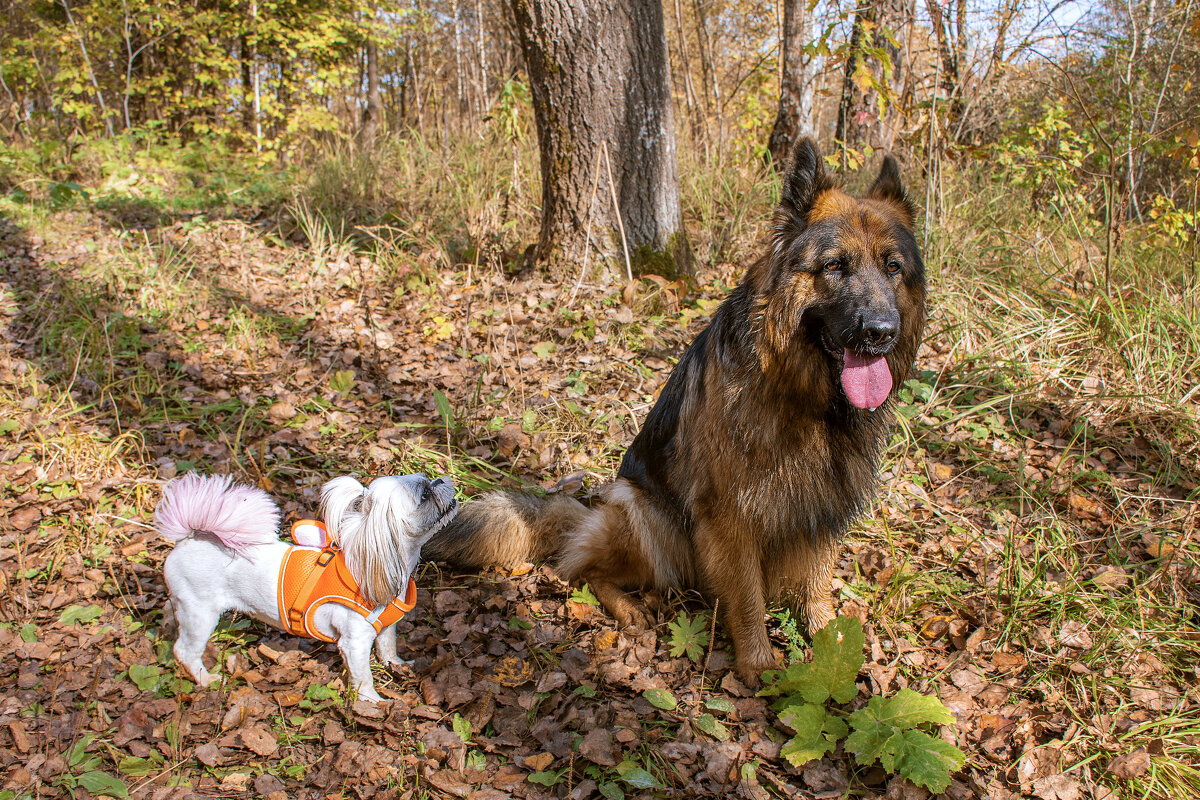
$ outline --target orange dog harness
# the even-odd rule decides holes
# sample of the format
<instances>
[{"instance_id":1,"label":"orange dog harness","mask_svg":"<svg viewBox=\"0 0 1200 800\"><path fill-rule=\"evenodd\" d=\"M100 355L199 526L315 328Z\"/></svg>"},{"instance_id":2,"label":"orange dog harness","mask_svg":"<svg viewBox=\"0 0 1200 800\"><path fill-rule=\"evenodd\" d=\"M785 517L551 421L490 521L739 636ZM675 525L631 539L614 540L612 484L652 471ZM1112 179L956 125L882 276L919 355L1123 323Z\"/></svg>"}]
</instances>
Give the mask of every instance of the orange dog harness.
<instances>
[{"instance_id":1,"label":"orange dog harness","mask_svg":"<svg viewBox=\"0 0 1200 800\"><path fill-rule=\"evenodd\" d=\"M292 545L284 556L279 575L277 591L280 617L289 633L330 642L335 640L319 632L313 622L316 611L325 604L335 602L355 610L372 624L377 634L384 628L394 624L416 605L416 583L410 578L403 598L398 597L385 605L373 608L359 590L358 584L347 568L344 554L337 546L332 544L322 549Z\"/></svg>"}]
</instances>

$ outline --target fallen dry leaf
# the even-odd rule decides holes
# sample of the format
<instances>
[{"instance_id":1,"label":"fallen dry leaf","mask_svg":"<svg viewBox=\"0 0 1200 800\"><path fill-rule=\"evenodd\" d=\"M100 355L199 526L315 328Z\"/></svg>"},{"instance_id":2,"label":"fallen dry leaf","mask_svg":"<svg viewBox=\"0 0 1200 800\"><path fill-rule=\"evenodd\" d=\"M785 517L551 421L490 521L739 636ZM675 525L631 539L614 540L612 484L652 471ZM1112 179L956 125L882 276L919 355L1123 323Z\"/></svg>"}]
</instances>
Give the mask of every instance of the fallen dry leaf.
<instances>
[{"instance_id":1,"label":"fallen dry leaf","mask_svg":"<svg viewBox=\"0 0 1200 800\"><path fill-rule=\"evenodd\" d=\"M14 747L22 754L30 753L31 745L24 726L21 722L13 722L9 723L8 728Z\"/></svg>"},{"instance_id":2,"label":"fallen dry leaf","mask_svg":"<svg viewBox=\"0 0 1200 800\"><path fill-rule=\"evenodd\" d=\"M525 757L523 760L524 765L534 771L544 771L550 766L554 759L553 754L546 752Z\"/></svg>"},{"instance_id":3,"label":"fallen dry leaf","mask_svg":"<svg viewBox=\"0 0 1200 800\"><path fill-rule=\"evenodd\" d=\"M1068 505L1076 516L1085 518L1106 519L1110 516L1107 509L1093 498L1079 492L1072 492L1068 497Z\"/></svg>"},{"instance_id":4,"label":"fallen dry leaf","mask_svg":"<svg viewBox=\"0 0 1200 800\"><path fill-rule=\"evenodd\" d=\"M19 531L25 531L34 527L42 518L42 514L40 510L32 506L25 506L9 514L7 522L12 529Z\"/></svg>"},{"instance_id":5,"label":"fallen dry leaf","mask_svg":"<svg viewBox=\"0 0 1200 800\"><path fill-rule=\"evenodd\" d=\"M497 448L501 455L511 458L518 449L523 450L528 450L531 442L529 435L525 434L518 423L508 423L502 428L497 437Z\"/></svg>"},{"instance_id":6,"label":"fallen dry leaf","mask_svg":"<svg viewBox=\"0 0 1200 800\"><path fill-rule=\"evenodd\" d=\"M1142 776L1151 767L1151 757L1145 749L1139 749L1129 753L1118 756L1109 763L1107 771L1119 778L1127 780Z\"/></svg>"},{"instance_id":7,"label":"fallen dry leaf","mask_svg":"<svg viewBox=\"0 0 1200 800\"><path fill-rule=\"evenodd\" d=\"M272 404L268 409L268 413L270 417L276 420L283 421L291 419L297 415L297 410L290 402L280 401Z\"/></svg>"},{"instance_id":8,"label":"fallen dry leaf","mask_svg":"<svg viewBox=\"0 0 1200 800\"><path fill-rule=\"evenodd\" d=\"M264 726L256 724L242 729L239 735L240 742L245 747L260 756L270 756L279 749L275 735Z\"/></svg>"},{"instance_id":9,"label":"fallen dry leaf","mask_svg":"<svg viewBox=\"0 0 1200 800\"><path fill-rule=\"evenodd\" d=\"M243 793L248 791L252 783L252 776L247 772L233 772L224 776L221 781L220 786L223 791Z\"/></svg>"},{"instance_id":10,"label":"fallen dry leaf","mask_svg":"<svg viewBox=\"0 0 1200 800\"><path fill-rule=\"evenodd\" d=\"M194 752L195 757L203 764L210 767L221 765L225 760L221 754L219 749L215 743L209 742L196 748Z\"/></svg>"},{"instance_id":11,"label":"fallen dry leaf","mask_svg":"<svg viewBox=\"0 0 1200 800\"><path fill-rule=\"evenodd\" d=\"M1093 640L1085 622L1071 620L1064 623L1058 634L1058 641L1065 646L1078 649L1087 649L1093 647Z\"/></svg>"},{"instance_id":12,"label":"fallen dry leaf","mask_svg":"<svg viewBox=\"0 0 1200 800\"><path fill-rule=\"evenodd\" d=\"M428 776L429 782L436 788L451 795L464 798L471 794L473 786L463 781L461 777L451 770L442 769L434 772Z\"/></svg>"},{"instance_id":13,"label":"fallen dry leaf","mask_svg":"<svg viewBox=\"0 0 1200 800\"><path fill-rule=\"evenodd\" d=\"M1056 774L1043 777L1034 781L1033 794L1042 800L1080 800L1082 788L1078 781L1063 774Z\"/></svg>"},{"instance_id":14,"label":"fallen dry leaf","mask_svg":"<svg viewBox=\"0 0 1200 800\"><path fill-rule=\"evenodd\" d=\"M596 728L589 732L583 739L579 746L579 754L596 764L603 766L614 766L619 762L614 752L612 740L609 731L602 728Z\"/></svg>"}]
</instances>

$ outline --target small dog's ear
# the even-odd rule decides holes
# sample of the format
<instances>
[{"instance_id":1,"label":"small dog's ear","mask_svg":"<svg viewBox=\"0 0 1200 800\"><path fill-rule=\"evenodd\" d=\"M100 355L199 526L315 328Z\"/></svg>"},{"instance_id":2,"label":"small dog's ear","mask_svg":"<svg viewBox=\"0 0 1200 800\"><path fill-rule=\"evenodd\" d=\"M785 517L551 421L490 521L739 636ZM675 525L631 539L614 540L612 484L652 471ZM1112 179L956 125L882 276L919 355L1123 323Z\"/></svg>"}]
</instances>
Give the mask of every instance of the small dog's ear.
<instances>
[{"instance_id":1,"label":"small dog's ear","mask_svg":"<svg viewBox=\"0 0 1200 800\"><path fill-rule=\"evenodd\" d=\"M342 476L327 482L322 489L322 517L331 535L347 533L345 529L351 521L346 519L347 515L356 515L362 513L356 506L366 490L357 480L349 476Z\"/></svg>"},{"instance_id":2,"label":"small dog's ear","mask_svg":"<svg viewBox=\"0 0 1200 800\"><path fill-rule=\"evenodd\" d=\"M407 523L406 504L397 505L393 501L397 497L386 491L368 491L360 497L365 512L355 517L357 526L352 535L343 536L342 543L348 567L358 583L361 593L374 605L383 605L402 592L408 578L408 572L415 563L415 558L410 559L406 551L407 541L405 534Z\"/></svg>"},{"instance_id":3,"label":"small dog's ear","mask_svg":"<svg viewBox=\"0 0 1200 800\"><path fill-rule=\"evenodd\" d=\"M810 136L806 136L798 141L794 149L786 172L783 179L780 208L802 218L806 218L820 193L835 187L834 183L825 172L823 159L816 141Z\"/></svg>"}]
</instances>

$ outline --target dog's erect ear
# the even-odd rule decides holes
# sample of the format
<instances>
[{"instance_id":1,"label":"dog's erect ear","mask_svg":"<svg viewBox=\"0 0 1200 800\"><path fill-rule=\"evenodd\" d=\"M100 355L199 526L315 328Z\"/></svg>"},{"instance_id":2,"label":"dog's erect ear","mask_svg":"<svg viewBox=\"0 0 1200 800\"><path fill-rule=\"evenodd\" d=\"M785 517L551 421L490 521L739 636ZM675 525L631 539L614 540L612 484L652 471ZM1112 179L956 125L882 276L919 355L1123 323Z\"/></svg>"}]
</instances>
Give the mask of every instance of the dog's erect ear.
<instances>
[{"instance_id":1,"label":"dog's erect ear","mask_svg":"<svg viewBox=\"0 0 1200 800\"><path fill-rule=\"evenodd\" d=\"M910 226L915 216L915 210L907 196L902 184L898 162L890 155L886 155L882 163L879 173L868 192L867 197L896 204L906 213Z\"/></svg>"},{"instance_id":2,"label":"dog's erect ear","mask_svg":"<svg viewBox=\"0 0 1200 800\"><path fill-rule=\"evenodd\" d=\"M820 193L834 187L834 183L825 172L823 159L816 141L810 136L805 136L797 142L783 180L781 200L781 207L803 218L810 211Z\"/></svg>"}]
</instances>

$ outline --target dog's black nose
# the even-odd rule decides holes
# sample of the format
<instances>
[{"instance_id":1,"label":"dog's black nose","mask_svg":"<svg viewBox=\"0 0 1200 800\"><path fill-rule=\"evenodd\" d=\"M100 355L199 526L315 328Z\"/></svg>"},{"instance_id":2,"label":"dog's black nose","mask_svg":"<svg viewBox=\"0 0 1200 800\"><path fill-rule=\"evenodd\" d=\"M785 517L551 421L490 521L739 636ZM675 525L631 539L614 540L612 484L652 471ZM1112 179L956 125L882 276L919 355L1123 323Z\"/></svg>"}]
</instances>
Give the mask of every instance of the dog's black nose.
<instances>
[{"instance_id":1,"label":"dog's black nose","mask_svg":"<svg viewBox=\"0 0 1200 800\"><path fill-rule=\"evenodd\" d=\"M890 314L870 315L864 318L861 326L864 336L874 345L879 346L891 343L897 335L899 322L897 314Z\"/></svg>"}]
</instances>

